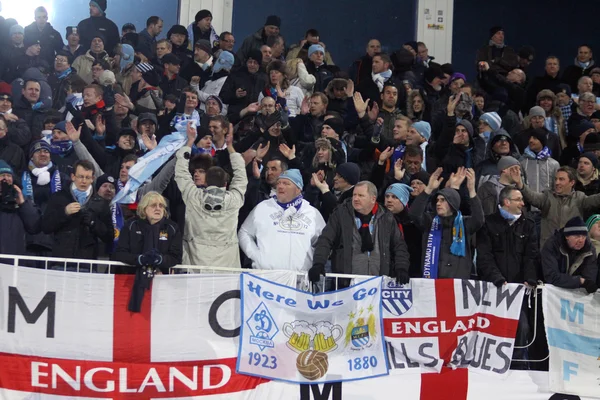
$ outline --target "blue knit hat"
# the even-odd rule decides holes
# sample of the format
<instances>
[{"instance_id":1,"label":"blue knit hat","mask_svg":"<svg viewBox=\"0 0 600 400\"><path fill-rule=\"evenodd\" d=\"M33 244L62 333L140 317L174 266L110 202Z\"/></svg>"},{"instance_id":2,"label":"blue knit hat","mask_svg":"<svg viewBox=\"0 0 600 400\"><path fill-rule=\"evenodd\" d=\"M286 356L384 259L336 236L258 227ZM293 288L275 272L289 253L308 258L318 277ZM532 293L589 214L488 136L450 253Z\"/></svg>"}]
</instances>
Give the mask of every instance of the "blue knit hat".
<instances>
[{"instance_id":1,"label":"blue knit hat","mask_svg":"<svg viewBox=\"0 0 600 400\"><path fill-rule=\"evenodd\" d=\"M502 120L498 113L496 112L487 112L480 116L480 120L484 121L485 123L489 125L492 131L493 132L497 130L501 127Z\"/></svg>"},{"instance_id":2,"label":"blue knit hat","mask_svg":"<svg viewBox=\"0 0 600 400\"><path fill-rule=\"evenodd\" d=\"M301 190L303 190L303 180L300 171L297 169L289 169L281 174L278 179L287 179L291 181Z\"/></svg>"},{"instance_id":3,"label":"blue knit hat","mask_svg":"<svg viewBox=\"0 0 600 400\"><path fill-rule=\"evenodd\" d=\"M4 174L8 173L14 176L14 172L10 165L5 161L1 159L0 160L0 174Z\"/></svg>"},{"instance_id":4,"label":"blue knit hat","mask_svg":"<svg viewBox=\"0 0 600 400\"><path fill-rule=\"evenodd\" d=\"M388 187L385 193L386 195L390 193L397 197L400 201L405 207L408 203L410 196L410 192L414 191L410 186L400 183L394 183Z\"/></svg>"},{"instance_id":5,"label":"blue knit hat","mask_svg":"<svg viewBox=\"0 0 600 400\"><path fill-rule=\"evenodd\" d=\"M14 25L10 27L9 32L9 36L11 36L14 34L19 33L24 34L24 29L22 26L18 25Z\"/></svg>"},{"instance_id":6,"label":"blue knit hat","mask_svg":"<svg viewBox=\"0 0 600 400\"><path fill-rule=\"evenodd\" d=\"M36 152L44 149L51 153L51 148L49 143L44 140L39 140L34 142L33 142L30 147L29 154L29 158L31 158L35 152Z\"/></svg>"},{"instance_id":7,"label":"blue knit hat","mask_svg":"<svg viewBox=\"0 0 600 400\"><path fill-rule=\"evenodd\" d=\"M412 128L413 126L421 136L427 141L428 141L431 135L431 127L429 123L425 121L419 121L417 122L412 124Z\"/></svg>"},{"instance_id":8,"label":"blue knit hat","mask_svg":"<svg viewBox=\"0 0 600 400\"><path fill-rule=\"evenodd\" d=\"M325 54L325 51L323 47L319 44L314 44L310 46L308 50L308 57L310 57L314 52L319 51Z\"/></svg>"},{"instance_id":9,"label":"blue knit hat","mask_svg":"<svg viewBox=\"0 0 600 400\"><path fill-rule=\"evenodd\" d=\"M219 56L213 67L213 73L216 73L224 69L229 70L231 70L234 64L234 58L233 54L228 51L222 51Z\"/></svg>"},{"instance_id":10,"label":"blue knit hat","mask_svg":"<svg viewBox=\"0 0 600 400\"><path fill-rule=\"evenodd\" d=\"M66 130L66 121L60 121L55 125L53 129L59 130L65 133L67 133Z\"/></svg>"}]
</instances>

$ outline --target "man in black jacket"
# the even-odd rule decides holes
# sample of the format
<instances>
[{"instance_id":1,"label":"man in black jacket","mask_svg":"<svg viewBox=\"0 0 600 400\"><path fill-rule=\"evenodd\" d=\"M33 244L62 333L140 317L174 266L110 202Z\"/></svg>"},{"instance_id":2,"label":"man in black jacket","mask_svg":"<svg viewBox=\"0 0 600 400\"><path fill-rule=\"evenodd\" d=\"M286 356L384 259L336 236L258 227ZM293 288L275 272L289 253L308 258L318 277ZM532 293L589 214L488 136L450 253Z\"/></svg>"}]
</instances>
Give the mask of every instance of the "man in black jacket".
<instances>
[{"instance_id":1,"label":"man in black jacket","mask_svg":"<svg viewBox=\"0 0 600 400\"><path fill-rule=\"evenodd\" d=\"M105 14L107 6L107 0L92 0L89 4L90 17L79 22L78 26L78 30L80 37L80 42L87 50L95 36L100 32L106 38L105 47L110 56L114 56L114 48L120 41L119 31L115 23L111 20L107 18Z\"/></svg>"},{"instance_id":2,"label":"man in black jacket","mask_svg":"<svg viewBox=\"0 0 600 400\"><path fill-rule=\"evenodd\" d=\"M371 39L367 44L366 50L366 54L360 58L355 61L350 68L349 75L352 80L356 86L360 85L361 81L371 79L372 65L372 60L374 55L381 52L381 43L376 39Z\"/></svg>"},{"instance_id":3,"label":"man in black jacket","mask_svg":"<svg viewBox=\"0 0 600 400\"><path fill-rule=\"evenodd\" d=\"M55 54L62 49L64 44L60 33L54 29L50 23L48 23L48 15L47 10L43 7L38 7L35 11L35 22L24 28L25 38L29 38L40 41L41 47L40 57L49 65L53 65Z\"/></svg>"},{"instance_id":4,"label":"man in black jacket","mask_svg":"<svg viewBox=\"0 0 600 400\"><path fill-rule=\"evenodd\" d=\"M88 160L79 160L74 164L71 176L72 184L59 192L53 194L50 199L47 208L53 212L46 212L42 219L42 230L48 234L54 233L54 243L52 255L56 257L90 259L97 259L100 241L106 244L112 243L114 236L109 203L95 192L93 187L94 175L94 165Z\"/></svg>"},{"instance_id":5,"label":"man in black jacket","mask_svg":"<svg viewBox=\"0 0 600 400\"><path fill-rule=\"evenodd\" d=\"M317 242L313 259L313 266L309 271L309 279L313 282L318 282L321 275L325 275L325 264L331 252L332 268L334 273L340 273L379 276L385 275L395 277L399 283L406 284L409 280L409 256L406 245L395 220L392 214L376 202L377 192L375 185L367 181L361 181L355 185L352 200L344 203L334 211Z\"/></svg>"}]
</instances>

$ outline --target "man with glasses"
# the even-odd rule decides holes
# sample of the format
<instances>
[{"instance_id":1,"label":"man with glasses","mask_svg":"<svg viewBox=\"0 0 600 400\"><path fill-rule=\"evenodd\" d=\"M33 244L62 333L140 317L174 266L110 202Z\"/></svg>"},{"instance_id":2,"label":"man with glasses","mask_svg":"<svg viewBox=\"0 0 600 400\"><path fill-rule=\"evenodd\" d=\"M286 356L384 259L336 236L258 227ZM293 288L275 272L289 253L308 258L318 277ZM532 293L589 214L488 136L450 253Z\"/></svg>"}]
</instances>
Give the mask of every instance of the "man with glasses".
<instances>
[{"instance_id":1,"label":"man with glasses","mask_svg":"<svg viewBox=\"0 0 600 400\"><path fill-rule=\"evenodd\" d=\"M48 203L47 209L53 212L46 212L42 219L42 229L44 233L55 235L52 250L52 257L91 259L97 259L99 250L100 241L106 244L112 243L114 234L108 201L99 196L94 190L93 184L94 180L94 166L89 160L79 160L74 164L71 176L72 184L53 194Z\"/></svg>"},{"instance_id":2,"label":"man with glasses","mask_svg":"<svg viewBox=\"0 0 600 400\"><path fill-rule=\"evenodd\" d=\"M72 55L68 51L60 50L54 59L54 72L48 78L48 83L52 90L52 102L53 108L59 110L65 105L67 96L69 95L70 83L73 79L78 78L77 72L71 66L74 59Z\"/></svg>"},{"instance_id":3,"label":"man with glasses","mask_svg":"<svg viewBox=\"0 0 600 400\"><path fill-rule=\"evenodd\" d=\"M183 265L207 265L221 267L237 267L241 266L237 236L238 214L244 203L244 197L248 181L246 173L244 158L233 148L232 140L227 140L226 146L233 170L233 175L229 184L229 175L220 167L211 167L205 172L206 188L197 188L189 169L189 158L198 133L193 122L189 122L187 130L187 144L176 153L175 179L186 207L185 216L185 225L183 241Z\"/></svg>"}]
</instances>

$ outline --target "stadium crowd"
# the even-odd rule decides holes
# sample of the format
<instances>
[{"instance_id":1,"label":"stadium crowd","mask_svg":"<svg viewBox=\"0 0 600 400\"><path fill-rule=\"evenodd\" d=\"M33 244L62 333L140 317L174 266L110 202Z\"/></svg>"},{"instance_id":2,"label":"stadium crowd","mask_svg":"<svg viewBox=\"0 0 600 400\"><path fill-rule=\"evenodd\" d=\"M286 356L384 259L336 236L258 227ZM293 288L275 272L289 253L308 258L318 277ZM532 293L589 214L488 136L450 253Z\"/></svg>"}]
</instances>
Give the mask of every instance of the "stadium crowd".
<instances>
[{"instance_id":1,"label":"stadium crowd","mask_svg":"<svg viewBox=\"0 0 600 400\"><path fill-rule=\"evenodd\" d=\"M0 22L0 253L84 259L111 259L163 273L176 264L305 271L316 283L329 272L391 276L404 285L413 277L479 279L499 285L516 282L533 288L540 282L595 292L599 285L597 253L600 249L600 67L596 67L591 47L581 44L573 62L547 56L544 72L529 69L536 51L528 45L516 50L505 43L504 28L493 26L473 60L478 76L468 78L450 64L439 65L422 42L409 41L390 54L382 53L380 40L367 38L365 50L348 69L334 64L335 49L327 47L316 29L308 29L300 43L288 43L280 33L281 19L273 14L234 52L235 38L231 32L215 32L210 10L200 10L191 25L164 27L160 16L151 16L142 30L128 23L120 29L107 17L106 0L90 1L90 16L61 34L53 28L43 7L36 8L33 22L24 27L10 18ZM166 162L156 166L149 161L174 134L184 139ZM133 190L128 188L147 168L152 175ZM156 39L168 27L166 39Z\"/></svg>"}]
</instances>

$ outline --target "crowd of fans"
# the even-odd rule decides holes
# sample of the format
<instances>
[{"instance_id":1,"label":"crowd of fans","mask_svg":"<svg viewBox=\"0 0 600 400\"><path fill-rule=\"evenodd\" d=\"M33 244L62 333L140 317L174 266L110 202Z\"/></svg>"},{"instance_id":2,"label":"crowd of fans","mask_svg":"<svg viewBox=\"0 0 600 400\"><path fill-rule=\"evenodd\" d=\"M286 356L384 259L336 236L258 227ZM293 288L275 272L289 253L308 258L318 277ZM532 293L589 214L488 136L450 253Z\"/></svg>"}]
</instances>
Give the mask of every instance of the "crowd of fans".
<instances>
[{"instance_id":1,"label":"crowd of fans","mask_svg":"<svg viewBox=\"0 0 600 400\"><path fill-rule=\"evenodd\" d=\"M0 253L89 259L108 258L163 271L177 264L306 271L315 283L329 272L391 276L406 284L411 277L483 279L495 284L520 283L532 287L541 281L567 288L599 289L597 253L600 248L600 133L600 68L595 66L591 47L582 43L572 63L548 55L543 72L529 70L536 53L529 45L516 50L505 44L503 27L493 27L475 58L477 76L469 77L429 55L426 43L410 41L390 54L382 53L379 39L368 40L365 52L348 69L334 65L335 49L328 49L316 29L309 29L299 43L288 44L280 33L281 18L272 16L234 52L235 37L231 32L215 33L210 10L199 10L192 24L170 26L165 39L157 40L164 28L162 18L152 15L141 32L129 23L119 29L106 15L106 0L90 1L90 17L66 29L65 39L53 28L43 7L35 9L35 21L24 28L12 19L0 19ZM115 204L110 201L128 184L130 168L174 131L183 122L187 143L137 190Z\"/></svg>"}]
</instances>

